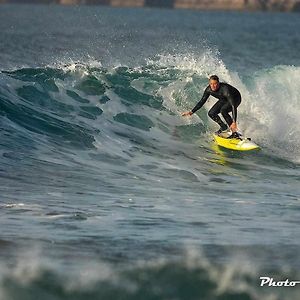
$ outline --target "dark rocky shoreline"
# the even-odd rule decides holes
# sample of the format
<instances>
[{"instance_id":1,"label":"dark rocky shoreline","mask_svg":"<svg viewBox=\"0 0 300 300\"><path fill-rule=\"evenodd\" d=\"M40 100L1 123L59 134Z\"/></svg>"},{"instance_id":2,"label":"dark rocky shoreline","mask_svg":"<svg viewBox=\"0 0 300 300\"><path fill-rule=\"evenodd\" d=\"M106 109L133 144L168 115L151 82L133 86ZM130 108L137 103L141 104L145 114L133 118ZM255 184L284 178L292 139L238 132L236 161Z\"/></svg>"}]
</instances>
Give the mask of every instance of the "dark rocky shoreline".
<instances>
[{"instance_id":1,"label":"dark rocky shoreline","mask_svg":"<svg viewBox=\"0 0 300 300\"><path fill-rule=\"evenodd\" d=\"M243 11L271 11L294 12L300 12L300 0L0 0L0 3L17 3L22 4L26 3L43 4L52 4L75 5L83 4L90 5L105 5L119 7L151 7L174 8L205 10L220 10Z\"/></svg>"}]
</instances>

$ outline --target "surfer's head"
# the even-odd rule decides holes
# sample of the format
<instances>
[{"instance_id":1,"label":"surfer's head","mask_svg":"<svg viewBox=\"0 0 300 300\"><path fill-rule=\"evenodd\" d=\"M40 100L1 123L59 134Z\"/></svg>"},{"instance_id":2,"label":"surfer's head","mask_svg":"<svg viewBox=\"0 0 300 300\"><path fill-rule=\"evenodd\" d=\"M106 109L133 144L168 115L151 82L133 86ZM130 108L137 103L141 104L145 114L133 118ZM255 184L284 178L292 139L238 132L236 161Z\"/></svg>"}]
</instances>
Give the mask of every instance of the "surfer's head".
<instances>
[{"instance_id":1,"label":"surfer's head","mask_svg":"<svg viewBox=\"0 0 300 300\"><path fill-rule=\"evenodd\" d=\"M211 76L210 76L209 80L209 84L212 91L217 91L219 88L219 79L217 75L213 75Z\"/></svg>"}]
</instances>

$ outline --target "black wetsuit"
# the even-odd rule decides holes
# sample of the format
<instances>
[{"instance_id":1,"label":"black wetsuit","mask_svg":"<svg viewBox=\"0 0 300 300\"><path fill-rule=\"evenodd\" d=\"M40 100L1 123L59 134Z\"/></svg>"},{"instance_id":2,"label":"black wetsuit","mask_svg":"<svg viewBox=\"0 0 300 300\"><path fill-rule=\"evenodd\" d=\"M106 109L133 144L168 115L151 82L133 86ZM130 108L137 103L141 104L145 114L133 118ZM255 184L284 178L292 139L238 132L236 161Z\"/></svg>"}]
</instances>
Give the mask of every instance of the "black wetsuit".
<instances>
[{"instance_id":1,"label":"black wetsuit","mask_svg":"<svg viewBox=\"0 0 300 300\"><path fill-rule=\"evenodd\" d=\"M204 105L210 95L214 97L219 99L209 111L208 113L209 117L219 124L222 129L227 127L218 115L220 112L224 118L226 122L229 126L233 123L233 119L235 123L237 119L237 108L241 102L241 97L240 93L237 89L230 85L226 83L221 83L220 81L219 85L219 89L216 91L212 91L209 85L205 90L201 100L197 104L192 110L193 114ZM229 114L229 112L232 112L232 118Z\"/></svg>"}]
</instances>

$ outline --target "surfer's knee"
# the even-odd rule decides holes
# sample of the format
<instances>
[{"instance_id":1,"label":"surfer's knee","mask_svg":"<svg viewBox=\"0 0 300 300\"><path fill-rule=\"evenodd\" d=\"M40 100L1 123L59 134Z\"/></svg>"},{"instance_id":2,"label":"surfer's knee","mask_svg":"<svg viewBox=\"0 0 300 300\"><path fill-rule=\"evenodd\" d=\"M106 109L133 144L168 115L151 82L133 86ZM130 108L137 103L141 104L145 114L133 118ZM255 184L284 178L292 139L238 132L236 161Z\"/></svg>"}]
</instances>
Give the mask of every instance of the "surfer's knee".
<instances>
[{"instance_id":1,"label":"surfer's knee","mask_svg":"<svg viewBox=\"0 0 300 300\"><path fill-rule=\"evenodd\" d=\"M220 112L221 112L222 116L223 116L226 115L224 116L228 115L229 111L227 108L222 108Z\"/></svg>"}]
</instances>

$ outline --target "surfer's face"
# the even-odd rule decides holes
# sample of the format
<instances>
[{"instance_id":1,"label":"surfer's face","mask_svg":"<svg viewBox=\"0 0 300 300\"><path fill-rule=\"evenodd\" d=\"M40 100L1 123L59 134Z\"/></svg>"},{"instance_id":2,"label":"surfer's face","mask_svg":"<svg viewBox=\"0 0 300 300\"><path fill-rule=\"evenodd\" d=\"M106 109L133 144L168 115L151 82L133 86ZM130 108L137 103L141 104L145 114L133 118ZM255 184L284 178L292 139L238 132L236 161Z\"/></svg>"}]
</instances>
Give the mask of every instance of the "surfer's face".
<instances>
[{"instance_id":1,"label":"surfer's face","mask_svg":"<svg viewBox=\"0 0 300 300\"><path fill-rule=\"evenodd\" d=\"M216 80L210 80L209 83L210 87L212 91L217 91L219 88L219 82Z\"/></svg>"}]
</instances>

